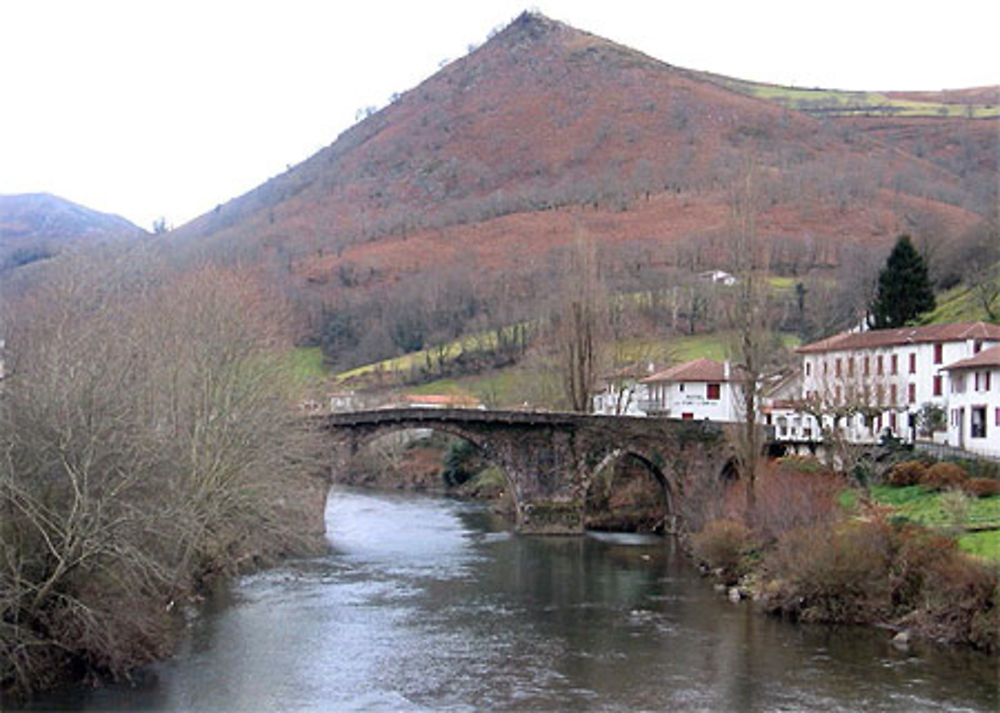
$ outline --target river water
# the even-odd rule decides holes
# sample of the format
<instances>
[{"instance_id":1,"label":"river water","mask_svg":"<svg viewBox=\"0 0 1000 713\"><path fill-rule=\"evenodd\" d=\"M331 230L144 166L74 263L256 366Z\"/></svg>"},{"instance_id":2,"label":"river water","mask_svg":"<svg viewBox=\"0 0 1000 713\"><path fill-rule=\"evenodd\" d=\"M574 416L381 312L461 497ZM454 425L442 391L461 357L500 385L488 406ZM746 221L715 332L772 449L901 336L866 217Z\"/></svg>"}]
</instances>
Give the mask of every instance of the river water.
<instances>
[{"instance_id":1,"label":"river water","mask_svg":"<svg viewBox=\"0 0 1000 713\"><path fill-rule=\"evenodd\" d=\"M335 490L328 499L327 518L332 553L245 578L191 617L184 645L172 660L148 668L133 685L111 686L92 691L69 690L33 704L34 709L194 711L537 711L998 711L997 660L964 651L897 652L885 632L796 626L755 613L749 604L730 604L680 556L669 540L627 535L573 538L518 537L480 505L440 499Z\"/></svg>"}]
</instances>

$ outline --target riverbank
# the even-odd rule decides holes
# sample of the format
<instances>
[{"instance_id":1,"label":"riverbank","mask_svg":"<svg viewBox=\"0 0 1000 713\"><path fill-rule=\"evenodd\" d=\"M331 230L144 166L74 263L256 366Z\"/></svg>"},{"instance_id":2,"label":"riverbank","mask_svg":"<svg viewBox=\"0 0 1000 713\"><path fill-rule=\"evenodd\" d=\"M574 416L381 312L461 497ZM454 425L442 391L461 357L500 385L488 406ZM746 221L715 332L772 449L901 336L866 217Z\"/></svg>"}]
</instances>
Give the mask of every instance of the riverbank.
<instances>
[{"instance_id":1,"label":"riverbank","mask_svg":"<svg viewBox=\"0 0 1000 713\"><path fill-rule=\"evenodd\" d=\"M851 507L844 507L846 483L832 473L814 472L804 474L778 464L758 483L756 512L746 513L744 498L731 498L727 516L711 520L690 538L692 553L734 597L749 596L766 612L793 620L814 623L876 626L900 633L900 640L921 639L951 645L968 646L996 656L1000 634L1000 565L960 551L955 534L914 523L891 508L857 495L846 499ZM768 517L763 513L771 502L784 503L782 518ZM780 496L795 491L795 500Z\"/></svg>"}]
</instances>

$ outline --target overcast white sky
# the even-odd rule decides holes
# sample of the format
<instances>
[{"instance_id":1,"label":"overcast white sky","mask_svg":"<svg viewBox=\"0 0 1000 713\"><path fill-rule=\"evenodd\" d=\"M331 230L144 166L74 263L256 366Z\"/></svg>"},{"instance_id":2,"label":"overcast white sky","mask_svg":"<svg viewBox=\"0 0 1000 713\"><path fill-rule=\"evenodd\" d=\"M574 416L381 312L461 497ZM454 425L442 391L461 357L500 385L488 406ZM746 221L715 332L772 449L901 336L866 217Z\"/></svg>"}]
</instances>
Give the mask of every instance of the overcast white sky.
<instances>
[{"instance_id":1,"label":"overcast white sky","mask_svg":"<svg viewBox=\"0 0 1000 713\"><path fill-rule=\"evenodd\" d=\"M938 89L1000 84L1000 3L995 0L841 0L834 2L739 0L648 1L532 0L356 0L351 2L168 0L0 0L0 193L50 192L99 210L121 214L147 229L160 214L176 226L251 188L324 147L353 122L357 108L384 104L392 93L407 90L435 72L442 61L458 57L527 7L676 65L775 83L854 89Z\"/></svg>"}]
</instances>

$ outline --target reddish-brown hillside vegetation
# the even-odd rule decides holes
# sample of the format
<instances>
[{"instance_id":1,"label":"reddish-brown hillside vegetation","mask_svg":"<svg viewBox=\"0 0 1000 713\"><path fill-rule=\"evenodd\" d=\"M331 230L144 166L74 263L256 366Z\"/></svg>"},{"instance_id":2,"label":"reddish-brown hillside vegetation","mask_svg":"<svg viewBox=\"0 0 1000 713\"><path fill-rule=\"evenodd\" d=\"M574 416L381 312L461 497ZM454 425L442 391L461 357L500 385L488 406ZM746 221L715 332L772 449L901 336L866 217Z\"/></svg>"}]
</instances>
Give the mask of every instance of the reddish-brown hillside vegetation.
<instances>
[{"instance_id":1,"label":"reddish-brown hillside vegetation","mask_svg":"<svg viewBox=\"0 0 1000 713\"><path fill-rule=\"evenodd\" d=\"M787 255L782 260L793 272L837 264L843 245L887 245L899 231L929 227L954 236L978 222L981 203L943 157L951 150L946 121L926 138L929 156L916 155L895 124L884 132L855 130L740 93L617 44L527 12L477 50L451 64L350 129L310 159L175 231L175 239L190 241L208 253L268 265L271 276L285 283L302 303L338 306L388 296L387 290L439 281L443 270L484 290L487 283L529 280L552 274L551 252L584 234L602 243L605 260L634 264L683 264L689 268L722 265L733 178L752 162L760 200L759 230ZM538 299L545 291L537 285L523 297ZM989 143L987 133L971 140L976 147ZM997 170L986 158L982 171Z\"/></svg>"}]
</instances>

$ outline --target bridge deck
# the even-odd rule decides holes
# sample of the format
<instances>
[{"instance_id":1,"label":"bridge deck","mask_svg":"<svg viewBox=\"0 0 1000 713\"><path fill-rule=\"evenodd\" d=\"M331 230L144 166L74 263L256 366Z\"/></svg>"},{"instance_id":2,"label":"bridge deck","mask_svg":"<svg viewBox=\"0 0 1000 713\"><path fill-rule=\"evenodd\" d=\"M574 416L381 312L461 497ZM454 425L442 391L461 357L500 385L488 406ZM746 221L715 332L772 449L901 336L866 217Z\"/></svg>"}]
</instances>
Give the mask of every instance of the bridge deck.
<instances>
[{"instance_id":1,"label":"bridge deck","mask_svg":"<svg viewBox=\"0 0 1000 713\"><path fill-rule=\"evenodd\" d=\"M566 412L548 412L463 409L415 408L394 408L334 413L324 416L329 426L349 426L374 425L416 421L439 422L484 423L538 425L560 425L609 423L611 419L621 422L649 423L659 421L678 420L632 416L620 416L614 417Z\"/></svg>"}]
</instances>

